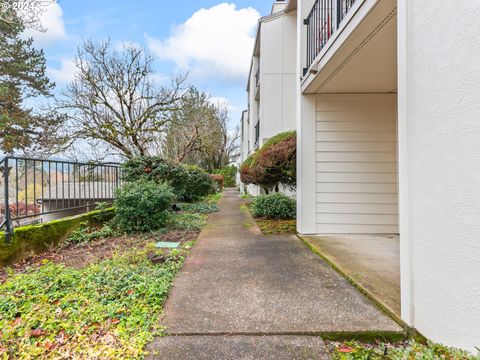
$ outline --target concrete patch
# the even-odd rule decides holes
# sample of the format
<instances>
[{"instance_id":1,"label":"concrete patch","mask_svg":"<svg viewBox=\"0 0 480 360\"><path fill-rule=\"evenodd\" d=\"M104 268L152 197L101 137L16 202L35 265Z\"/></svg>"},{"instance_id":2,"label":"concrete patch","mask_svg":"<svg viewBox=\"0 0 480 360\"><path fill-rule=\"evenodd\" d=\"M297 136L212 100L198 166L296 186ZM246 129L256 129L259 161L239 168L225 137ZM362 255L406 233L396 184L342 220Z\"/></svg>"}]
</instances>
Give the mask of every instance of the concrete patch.
<instances>
[{"instance_id":1,"label":"concrete patch","mask_svg":"<svg viewBox=\"0 0 480 360\"><path fill-rule=\"evenodd\" d=\"M290 360L294 359L298 360L305 359L314 360L330 359L328 352L321 338L317 337L285 336L175 336L158 338L151 346L149 350L151 353L146 359L185 360L203 360L226 359L251 360L263 359L264 360Z\"/></svg>"}]
</instances>

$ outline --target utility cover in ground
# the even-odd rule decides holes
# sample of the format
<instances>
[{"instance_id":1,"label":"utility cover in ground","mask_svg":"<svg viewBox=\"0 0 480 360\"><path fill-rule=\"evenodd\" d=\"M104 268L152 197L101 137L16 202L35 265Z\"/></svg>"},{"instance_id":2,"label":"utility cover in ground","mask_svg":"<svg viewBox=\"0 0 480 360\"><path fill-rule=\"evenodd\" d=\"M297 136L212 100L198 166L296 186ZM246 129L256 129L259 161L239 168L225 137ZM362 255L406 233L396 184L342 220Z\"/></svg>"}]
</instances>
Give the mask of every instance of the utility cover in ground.
<instances>
[{"instance_id":1,"label":"utility cover in ground","mask_svg":"<svg viewBox=\"0 0 480 360\"><path fill-rule=\"evenodd\" d=\"M160 248L178 248L180 244L179 242L159 242L157 243L156 243L155 247Z\"/></svg>"}]
</instances>

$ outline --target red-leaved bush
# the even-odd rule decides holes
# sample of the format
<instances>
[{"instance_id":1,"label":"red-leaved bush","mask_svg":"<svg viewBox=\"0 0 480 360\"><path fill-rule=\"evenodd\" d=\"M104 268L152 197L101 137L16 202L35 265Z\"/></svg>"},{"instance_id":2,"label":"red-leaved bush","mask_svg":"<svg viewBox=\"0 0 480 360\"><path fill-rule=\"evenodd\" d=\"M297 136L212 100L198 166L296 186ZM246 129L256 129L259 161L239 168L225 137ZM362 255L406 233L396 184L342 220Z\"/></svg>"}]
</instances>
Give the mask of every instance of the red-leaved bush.
<instances>
[{"instance_id":1,"label":"red-leaved bush","mask_svg":"<svg viewBox=\"0 0 480 360\"><path fill-rule=\"evenodd\" d=\"M267 194L268 192L279 184L283 184L292 187L296 186L296 133L293 131L279 134L268 140L260 149L245 160L240 169L241 181L246 184L254 184L263 188Z\"/></svg>"},{"instance_id":2,"label":"red-leaved bush","mask_svg":"<svg viewBox=\"0 0 480 360\"><path fill-rule=\"evenodd\" d=\"M224 176L217 174L211 174L210 176L212 180L216 183L217 183L218 187L219 187L219 191L222 191L224 187Z\"/></svg>"}]
</instances>

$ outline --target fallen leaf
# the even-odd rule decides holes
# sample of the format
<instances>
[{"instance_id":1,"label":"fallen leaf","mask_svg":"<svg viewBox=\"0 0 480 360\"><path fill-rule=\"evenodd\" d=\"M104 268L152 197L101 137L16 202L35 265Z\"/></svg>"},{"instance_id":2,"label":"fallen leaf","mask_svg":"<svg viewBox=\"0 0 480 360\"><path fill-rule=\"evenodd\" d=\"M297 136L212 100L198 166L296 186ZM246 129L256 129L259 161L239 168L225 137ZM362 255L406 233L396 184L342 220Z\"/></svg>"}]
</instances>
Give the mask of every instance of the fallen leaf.
<instances>
[{"instance_id":1,"label":"fallen leaf","mask_svg":"<svg viewBox=\"0 0 480 360\"><path fill-rule=\"evenodd\" d=\"M355 349L351 347L343 345L341 346L337 349L338 352L343 353L350 353L355 352Z\"/></svg>"},{"instance_id":2,"label":"fallen leaf","mask_svg":"<svg viewBox=\"0 0 480 360\"><path fill-rule=\"evenodd\" d=\"M55 340L57 344L62 345L66 342L67 338L68 338L65 333L64 330L61 330L56 337Z\"/></svg>"},{"instance_id":3,"label":"fallen leaf","mask_svg":"<svg viewBox=\"0 0 480 360\"><path fill-rule=\"evenodd\" d=\"M54 348L55 344L51 342L47 341L43 343L43 347L47 350L52 350Z\"/></svg>"},{"instance_id":4,"label":"fallen leaf","mask_svg":"<svg viewBox=\"0 0 480 360\"><path fill-rule=\"evenodd\" d=\"M30 337L39 338L37 337L42 337L48 334L47 333L45 330L38 328L31 331Z\"/></svg>"}]
</instances>

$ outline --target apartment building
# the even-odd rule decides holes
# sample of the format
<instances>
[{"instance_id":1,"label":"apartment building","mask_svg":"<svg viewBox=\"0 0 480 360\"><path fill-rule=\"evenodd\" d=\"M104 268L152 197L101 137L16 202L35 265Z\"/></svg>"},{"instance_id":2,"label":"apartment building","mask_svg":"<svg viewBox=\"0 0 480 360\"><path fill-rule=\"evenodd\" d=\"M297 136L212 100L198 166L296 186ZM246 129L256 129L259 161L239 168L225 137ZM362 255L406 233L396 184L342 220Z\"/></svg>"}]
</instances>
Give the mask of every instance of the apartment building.
<instances>
[{"instance_id":1,"label":"apartment building","mask_svg":"<svg viewBox=\"0 0 480 360\"><path fill-rule=\"evenodd\" d=\"M480 345L480 123L480 62L480 4L476 0L438 2L414 0L287 0L280 12L290 25L296 23L295 75L280 88L287 98L278 95L279 87L263 84L267 69L261 59L269 57L267 41L274 41L273 37L263 37L264 19L260 23L249 82L249 129L267 116L270 102L285 115L295 111L297 138L297 231L307 235L334 235L349 234L350 241L355 242L355 235L387 235L399 245L400 318L408 325L434 341L471 350ZM269 137L273 131L280 132L278 124L265 118L265 124L260 123L260 136ZM257 68L260 59L260 102L256 102L256 74ZM247 153L256 147L255 137L249 136L252 144ZM281 51L271 56L280 59ZM294 91L295 103L290 99Z\"/></svg>"},{"instance_id":2,"label":"apartment building","mask_svg":"<svg viewBox=\"0 0 480 360\"><path fill-rule=\"evenodd\" d=\"M263 145L265 141L276 134L296 128L296 62L297 19L295 14L286 11L286 1L275 1L270 15L263 17L259 20L247 86L248 102L248 108L242 113L241 126L242 130L241 153L240 159L242 162L253 152ZM253 185L241 188L252 195L260 195L260 187Z\"/></svg>"}]
</instances>

